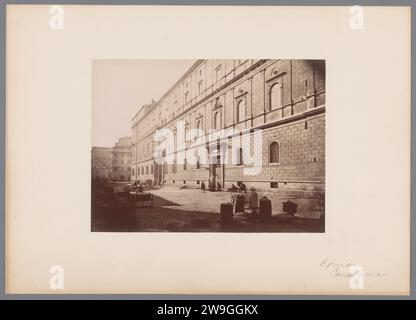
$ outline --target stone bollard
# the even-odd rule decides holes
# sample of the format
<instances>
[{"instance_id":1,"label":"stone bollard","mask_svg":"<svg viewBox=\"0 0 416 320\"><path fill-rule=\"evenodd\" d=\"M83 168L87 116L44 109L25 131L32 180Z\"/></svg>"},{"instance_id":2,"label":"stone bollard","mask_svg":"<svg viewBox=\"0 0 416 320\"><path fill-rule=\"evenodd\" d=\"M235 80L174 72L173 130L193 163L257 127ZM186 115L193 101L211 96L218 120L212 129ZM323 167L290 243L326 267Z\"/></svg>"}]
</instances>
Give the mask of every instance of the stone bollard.
<instances>
[{"instance_id":1,"label":"stone bollard","mask_svg":"<svg viewBox=\"0 0 416 320\"><path fill-rule=\"evenodd\" d=\"M269 199L265 196L263 196L259 201L259 218L264 221L271 219L272 215L272 211L271 200Z\"/></svg>"},{"instance_id":2,"label":"stone bollard","mask_svg":"<svg viewBox=\"0 0 416 320\"><path fill-rule=\"evenodd\" d=\"M222 203L220 207L220 220L222 224L228 224L232 222L233 220L233 205L230 203Z\"/></svg>"},{"instance_id":3,"label":"stone bollard","mask_svg":"<svg viewBox=\"0 0 416 320\"><path fill-rule=\"evenodd\" d=\"M235 213L243 212L244 214L245 210L244 206L245 202L245 196L241 194L237 194L235 204Z\"/></svg>"},{"instance_id":4,"label":"stone bollard","mask_svg":"<svg viewBox=\"0 0 416 320\"><path fill-rule=\"evenodd\" d=\"M283 211L288 214L294 215L297 211L297 204L291 201L285 201L287 202L283 202Z\"/></svg>"}]
</instances>

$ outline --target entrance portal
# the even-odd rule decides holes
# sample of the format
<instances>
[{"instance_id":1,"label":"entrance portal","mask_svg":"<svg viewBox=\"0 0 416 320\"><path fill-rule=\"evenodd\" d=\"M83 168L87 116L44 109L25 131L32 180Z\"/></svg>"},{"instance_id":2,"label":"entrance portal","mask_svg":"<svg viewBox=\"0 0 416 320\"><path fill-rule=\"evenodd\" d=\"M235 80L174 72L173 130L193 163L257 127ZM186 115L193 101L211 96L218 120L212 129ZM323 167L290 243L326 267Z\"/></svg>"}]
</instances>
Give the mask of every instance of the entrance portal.
<instances>
[{"instance_id":1,"label":"entrance portal","mask_svg":"<svg viewBox=\"0 0 416 320\"><path fill-rule=\"evenodd\" d=\"M224 172L225 166L221 161L221 155L215 155L211 157L211 161L209 167L209 179L210 185L214 186L216 190L217 188L217 183L219 183L220 184L222 189L224 188Z\"/></svg>"}]
</instances>

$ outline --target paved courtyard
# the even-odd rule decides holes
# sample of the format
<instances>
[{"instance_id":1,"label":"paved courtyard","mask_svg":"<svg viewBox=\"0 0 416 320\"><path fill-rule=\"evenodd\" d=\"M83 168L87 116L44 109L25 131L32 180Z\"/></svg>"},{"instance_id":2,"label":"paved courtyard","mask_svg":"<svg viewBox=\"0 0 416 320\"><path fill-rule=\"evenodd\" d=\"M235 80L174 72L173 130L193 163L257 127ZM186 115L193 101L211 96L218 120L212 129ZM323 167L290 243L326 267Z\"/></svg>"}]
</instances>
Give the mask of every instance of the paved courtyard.
<instances>
[{"instance_id":1,"label":"paved courtyard","mask_svg":"<svg viewBox=\"0 0 416 320\"><path fill-rule=\"evenodd\" d=\"M219 211L221 202L230 202L231 193L226 191L216 192L203 192L198 189L187 188L183 189L173 186L158 189L145 191L153 194L153 207L136 207L134 211L127 208L110 209L107 213L97 212L93 213L92 231L163 232L167 231L176 232L324 232L324 219L307 219L284 214L276 215L266 222L261 222L248 215L242 214L235 215L233 223L226 225L221 225Z\"/></svg>"},{"instance_id":2,"label":"paved courtyard","mask_svg":"<svg viewBox=\"0 0 416 320\"><path fill-rule=\"evenodd\" d=\"M226 191L214 192L210 192L208 191L204 192L198 189L190 188L186 189L182 189L172 186L168 186L160 189L151 191L151 193L155 196L156 202L155 201L156 206L162 206L166 208L177 208L179 205L181 210L188 211L219 213L220 204L224 202L231 202L231 193Z\"/></svg>"}]
</instances>

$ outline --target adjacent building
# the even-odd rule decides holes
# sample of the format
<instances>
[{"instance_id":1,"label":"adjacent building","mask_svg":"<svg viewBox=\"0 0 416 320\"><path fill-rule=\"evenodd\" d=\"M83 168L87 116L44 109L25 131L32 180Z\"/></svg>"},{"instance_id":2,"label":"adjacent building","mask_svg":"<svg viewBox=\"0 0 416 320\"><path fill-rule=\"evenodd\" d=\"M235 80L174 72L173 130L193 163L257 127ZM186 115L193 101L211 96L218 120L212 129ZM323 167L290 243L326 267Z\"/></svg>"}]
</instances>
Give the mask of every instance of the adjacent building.
<instances>
[{"instance_id":1,"label":"adjacent building","mask_svg":"<svg viewBox=\"0 0 416 320\"><path fill-rule=\"evenodd\" d=\"M92 179L101 179L117 181L130 181L131 159L131 137L121 137L113 147L92 147L92 152L91 156L92 162Z\"/></svg>"},{"instance_id":2,"label":"adjacent building","mask_svg":"<svg viewBox=\"0 0 416 320\"><path fill-rule=\"evenodd\" d=\"M307 207L308 214L319 215L323 213L325 182L325 60L255 60L251 59L229 60L198 60L160 99L142 107L132 118L132 149L131 180L152 180L161 185L167 184L192 187L199 187L201 183L219 185L224 188L245 183L248 188L253 187L273 198L288 198L307 199L299 207ZM161 129L168 129L172 132L175 143L173 150L168 148L161 152L160 157L173 161L155 162L155 151L159 143L155 138L155 133ZM203 138L191 136L185 142L177 138L180 134L176 125L183 122L186 138L192 129L199 128ZM247 174L246 168L254 165L260 166L261 170L253 174ZM246 136L250 141L249 145L234 146ZM246 154L256 155L254 164L247 161ZM203 156L198 149L202 143L208 151ZM193 153L198 161L188 162L186 157ZM260 131L261 143L254 142L254 137ZM213 135L216 131L221 132L218 136ZM183 151L186 155L183 160Z\"/></svg>"},{"instance_id":3,"label":"adjacent building","mask_svg":"<svg viewBox=\"0 0 416 320\"><path fill-rule=\"evenodd\" d=\"M112 179L113 175L113 156L112 152L113 152L112 148L104 147L93 147L91 156L92 162L92 178L97 179Z\"/></svg>"},{"instance_id":4,"label":"adjacent building","mask_svg":"<svg viewBox=\"0 0 416 320\"><path fill-rule=\"evenodd\" d=\"M131 137L121 137L112 148L112 152L113 156L112 158L113 180L118 181L129 181L131 174Z\"/></svg>"}]
</instances>

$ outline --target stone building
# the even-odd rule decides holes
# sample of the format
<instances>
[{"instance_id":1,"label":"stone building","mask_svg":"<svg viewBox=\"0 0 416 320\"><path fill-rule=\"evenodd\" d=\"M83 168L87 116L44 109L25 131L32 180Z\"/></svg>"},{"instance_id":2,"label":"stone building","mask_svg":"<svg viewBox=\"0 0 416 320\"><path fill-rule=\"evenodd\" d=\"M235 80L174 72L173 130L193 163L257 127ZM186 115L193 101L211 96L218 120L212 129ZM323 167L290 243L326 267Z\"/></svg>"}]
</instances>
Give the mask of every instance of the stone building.
<instances>
[{"instance_id":1,"label":"stone building","mask_svg":"<svg viewBox=\"0 0 416 320\"><path fill-rule=\"evenodd\" d=\"M152 180L161 185L166 184L193 187L199 187L201 183L219 185L224 188L245 183L247 188L254 187L277 203L283 199L296 199L302 214L313 216L323 215L325 187L325 60L241 60L198 60L158 101L142 107L132 119L132 161L131 180ZM163 129L169 129L175 142L173 147L161 149L162 142L155 136ZM201 129L194 136L191 132L194 128ZM249 167L260 168L250 172ZM184 134L178 123L183 124ZM207 150L201 153L201 145Z\"/></svg>"},{"instance_id":2,"label":"stone building","mask_svg":"<svg viewBox=\"0 0 416 320\"><path fill-rule=\"evenodd\" d=\"M113 170L112 165L113 159L112 148L104 147L93 147L91 152L92 166L92 178L101 179L106 179L111 180L113 175Z\"/></svg>"},{"instance_id":3,"label":"stone building","mask_svg":"<svg viewBox=\"0 0 416 320\"><path fill-rule=\"evenodd\" d=\"M112 149L112 153L113 155L112 159L113 179L115 181L129 181L131 173L131 137L122 137L116 142Z\"/></svg>"}]
</instances>

